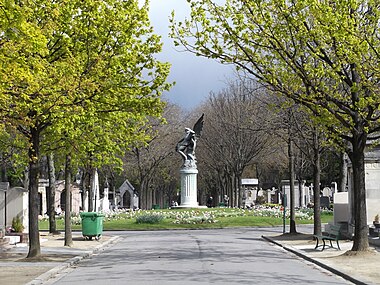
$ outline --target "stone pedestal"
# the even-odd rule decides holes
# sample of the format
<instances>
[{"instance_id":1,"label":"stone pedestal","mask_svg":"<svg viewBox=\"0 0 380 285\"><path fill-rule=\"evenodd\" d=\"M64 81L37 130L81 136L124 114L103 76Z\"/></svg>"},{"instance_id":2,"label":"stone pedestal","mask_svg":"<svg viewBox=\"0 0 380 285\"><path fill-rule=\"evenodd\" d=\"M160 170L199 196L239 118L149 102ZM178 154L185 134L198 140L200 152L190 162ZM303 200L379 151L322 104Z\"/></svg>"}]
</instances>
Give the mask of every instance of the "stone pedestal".
<instances>
[{"instance_id":1,"label":"stone pedestal","mask_svg":"<svg viewBox=\"0 0 380 285\"><path fill-rule=\"evenodd\" d=\"M196 167L182 167L180 171L181 177L181 204L177 207L182 208L192 208L199 207L197 199L197 177L198 171Z\"/></svg>"}]
</instances>

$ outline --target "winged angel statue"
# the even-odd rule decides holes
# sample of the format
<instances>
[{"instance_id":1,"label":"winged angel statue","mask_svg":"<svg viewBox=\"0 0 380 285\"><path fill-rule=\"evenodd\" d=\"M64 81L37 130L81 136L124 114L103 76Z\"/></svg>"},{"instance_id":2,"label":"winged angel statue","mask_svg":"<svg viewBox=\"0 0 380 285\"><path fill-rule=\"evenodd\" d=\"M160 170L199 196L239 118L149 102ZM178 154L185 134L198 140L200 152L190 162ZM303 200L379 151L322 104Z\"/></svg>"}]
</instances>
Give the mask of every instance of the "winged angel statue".
<instances>
[{"instance_id":1,"label":"winged angel statue","mask_svg":"<svg viewBox=\"0 0 380 285\"><path fill-rule=\"evenodd\" d=\"M200 138L203 127L204 121L204 114L202 114L202 116L198 119L193 128L194 129L186 128L185 129L185 136L177 143L176 147L176 151L183 157L184 161L184 166L195 166L196 159L195 154L196 142L198 138Z\"/></svg>"}]
</instances>

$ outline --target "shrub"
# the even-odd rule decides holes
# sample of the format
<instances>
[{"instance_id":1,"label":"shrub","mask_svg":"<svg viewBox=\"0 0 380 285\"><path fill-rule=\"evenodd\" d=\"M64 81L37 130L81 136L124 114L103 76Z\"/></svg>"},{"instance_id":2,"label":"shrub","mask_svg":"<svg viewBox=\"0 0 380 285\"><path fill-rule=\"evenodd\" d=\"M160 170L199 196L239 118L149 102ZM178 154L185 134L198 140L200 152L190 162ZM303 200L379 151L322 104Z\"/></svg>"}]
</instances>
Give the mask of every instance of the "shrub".
<instances>
[{"instance_id":1,"label":"shrub","mask_svg":"<svg viewBox=\"0 0 380 285\"><path fill-rule=\"evenodd\" d=\"M164 216L160 214L151 213L153 214L145 213L147 214L143 214L136 216L136 223L141 224L157 224L161 222L164 218Z\"/></svg>"},{"instance_id":2,"label":"shrub","mask_svg":"<svg viewBox=\"0 0 380 285\"><path fill-rule=\"evenodd\" d=\"M12 228L15 232L20 233L22 233L24 229L24 227L19 216L18 215L12 219Z\"/></svg>"}]
</instances>

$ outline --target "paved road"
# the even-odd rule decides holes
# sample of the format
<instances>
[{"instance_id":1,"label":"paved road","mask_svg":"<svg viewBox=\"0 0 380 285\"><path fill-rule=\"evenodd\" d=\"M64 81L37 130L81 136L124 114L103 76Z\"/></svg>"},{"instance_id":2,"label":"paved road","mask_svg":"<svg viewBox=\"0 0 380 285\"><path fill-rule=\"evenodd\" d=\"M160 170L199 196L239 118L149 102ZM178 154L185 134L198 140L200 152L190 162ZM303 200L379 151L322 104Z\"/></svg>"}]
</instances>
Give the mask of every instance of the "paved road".
<instances>
[{"instance_id":1,"label":"paved road","mask_svg":"<svg viewBox=\"0 0 380 285\"><path fill-rule=\"evenodd\" d=\"M47 283L60 285L67 284L88 284L92 285L103 284L131 284L135 285L150 284L179 284L183 285L222 284L308 284L351 284L345 280L317 267L274 245L263 240L260 236L273 234L281 229L265 228L241 228L237 229L197 230L120 232L116 233L122 237L121 241L90 259L79 263L76 267L69 269Z\"/></svg>"}]
</instances>

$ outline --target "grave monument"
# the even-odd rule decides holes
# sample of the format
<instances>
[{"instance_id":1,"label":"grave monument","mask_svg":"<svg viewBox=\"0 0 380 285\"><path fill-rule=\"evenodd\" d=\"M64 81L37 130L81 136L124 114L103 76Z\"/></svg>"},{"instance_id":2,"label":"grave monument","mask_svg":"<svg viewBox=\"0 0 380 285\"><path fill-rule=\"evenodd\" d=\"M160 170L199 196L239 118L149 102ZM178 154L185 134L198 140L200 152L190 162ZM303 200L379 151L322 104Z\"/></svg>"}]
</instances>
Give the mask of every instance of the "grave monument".
<instances>
[{"instance_id":1,"label":"grave monument","mask_svg":"<svg viewBox=\"0 0 380 285\"><path fill-rule=\"evenodd\" d=\"M175 207L184 208L195 208L199 207L197 199L197 176L198 172L196 164L196 159L195 152L197 139L199 139L203 128L204 118L204 114L197 120L192 130L189 128L185 128L185 136L178 142L176 146L176 150L181 156L183 160L183 163L180 170L181 180L181 201L180 205Z\"/></svg>"}]
</instances>

